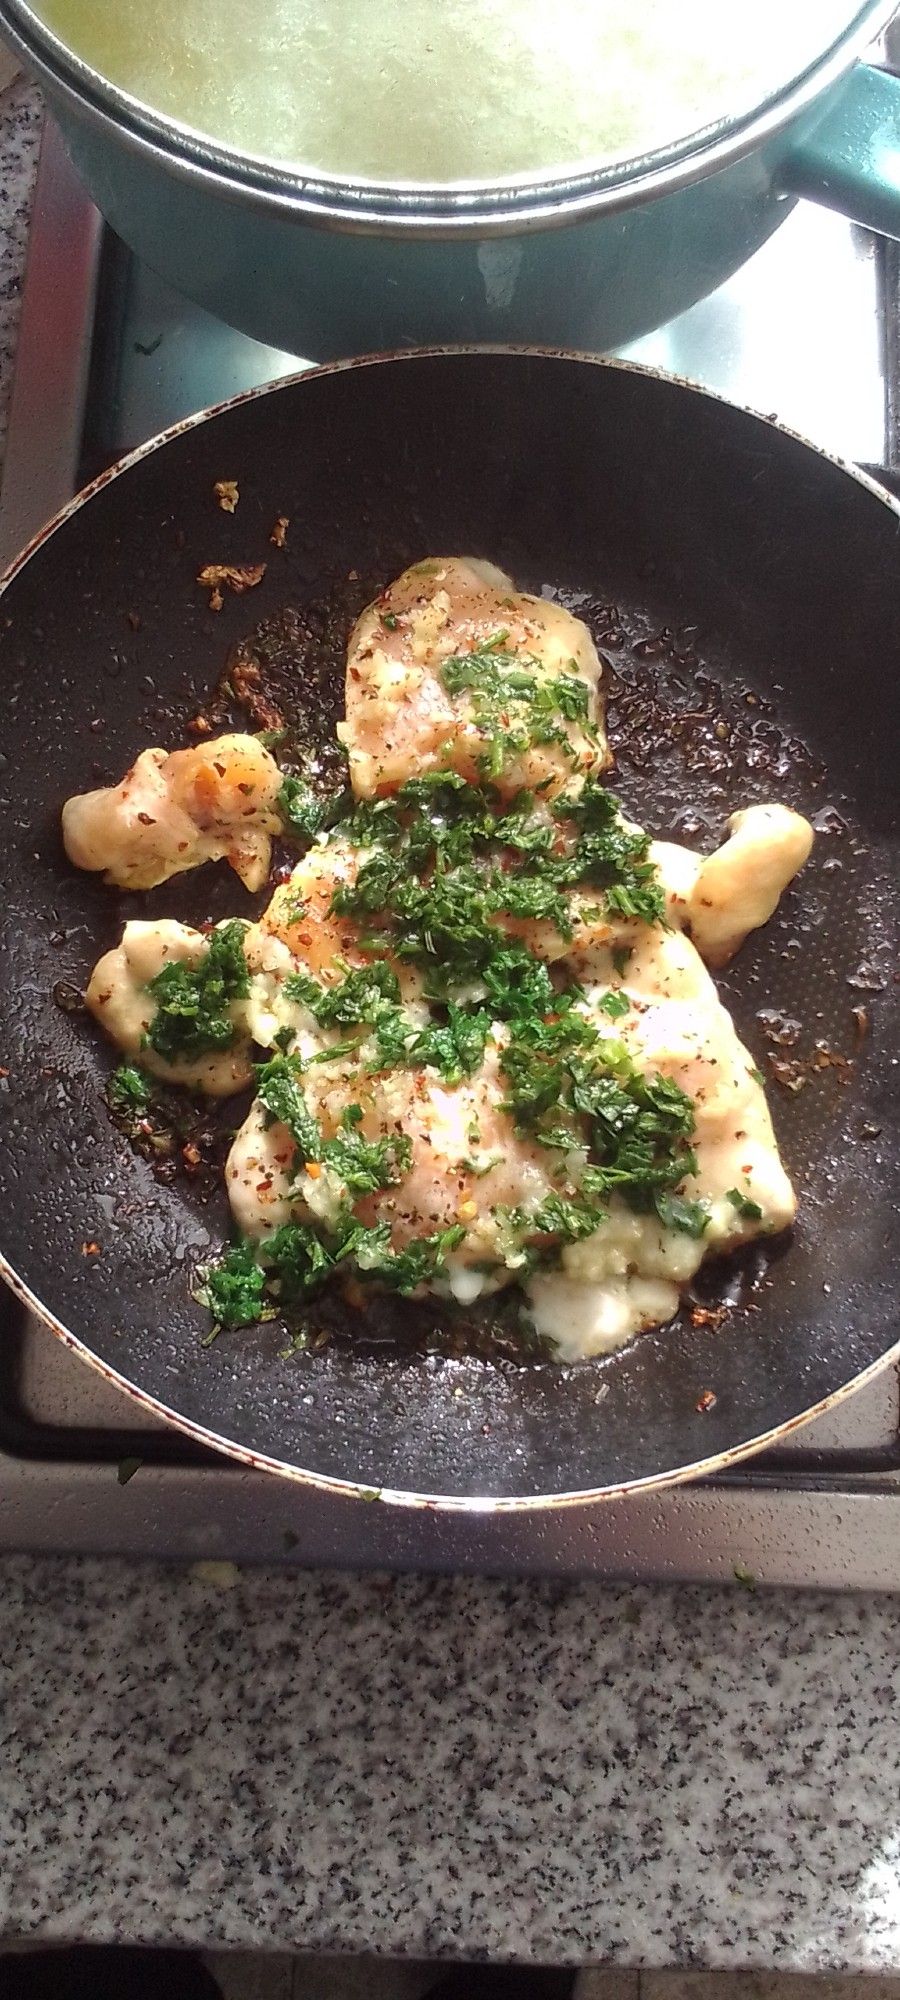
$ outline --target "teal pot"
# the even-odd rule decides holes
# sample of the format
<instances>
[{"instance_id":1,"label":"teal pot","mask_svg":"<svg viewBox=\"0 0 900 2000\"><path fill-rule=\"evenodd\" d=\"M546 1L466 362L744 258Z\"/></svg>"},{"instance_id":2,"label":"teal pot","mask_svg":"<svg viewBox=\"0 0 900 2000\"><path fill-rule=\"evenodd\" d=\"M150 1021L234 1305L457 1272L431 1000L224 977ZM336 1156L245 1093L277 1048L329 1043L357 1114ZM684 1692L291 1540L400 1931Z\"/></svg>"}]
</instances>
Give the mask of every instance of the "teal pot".
<instances>
[{"instance_id":1,"label":"teal pot","mask_svg":"<svg viewBox=\"0 0 900 2000\"><path fill-rule=\"evenodd\" d=\"M523 342L605 351L648 331L716 288L765 241L802 194L877 230L900 237L900 81L858 59L895 9L879 0L851 9L845 31L806 72L747 116L637 162L569 178L463 190L381 186L309 177L219 147L130 99L73 56L20 0L0 0L0 31L41 82L77 169L96 203L123 240L170 283L242 331L287 351L317 359L453 341Z\"/></svg>"}]
</instances>

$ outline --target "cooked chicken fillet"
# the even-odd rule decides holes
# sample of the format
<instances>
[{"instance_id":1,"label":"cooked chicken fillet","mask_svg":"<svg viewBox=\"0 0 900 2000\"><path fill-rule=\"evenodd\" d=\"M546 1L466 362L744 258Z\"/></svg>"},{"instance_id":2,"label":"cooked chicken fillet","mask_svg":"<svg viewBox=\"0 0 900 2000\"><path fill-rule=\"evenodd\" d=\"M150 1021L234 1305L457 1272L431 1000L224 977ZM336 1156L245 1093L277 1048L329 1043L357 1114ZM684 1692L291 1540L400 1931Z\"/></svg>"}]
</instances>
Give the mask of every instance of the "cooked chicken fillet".
<instances>
[{"instance_id":1,"label":"cooked chicken fillet","mask_svg":"<svg viewBox=\"0 0 900 2000\"><path fill-rule=\"evenodd\" d=\"M584 770L602 771L610 760L604 729L600 663L587 627L557 604L516 590L510 579L490 565L463 558L437 558L409 568L360 618L350 638L346 680L346 718L337 731L348 752L353 789L361 798L391 792L413 776L447 768L475 783L489 775L503 794L542 787L550 796ZM545 742L535 741L534 711L527 703L495 701L489 695L491 650L508 686L516 673L547 699ZM583 720L556 712L552 699L553 680L559 675L584 687ZM444 663L469 656L481 662L483 689L463 684L453 693L443 678Z\"/></svg>"},{"instance_id":2,"label":"cooked chicken fillet","mask_svg":"<svg viewBox=\"0 0 900 2000\"><path fill-rule=\"evenodd\" d=\"M810 855L814 836L809 821L781 804L754 805L730 816L728 840L711 855L702 859L688 900L687 921L691 936L706 962L715 968L726 964L750 933L770 920L783 892Z\"/></svg>"},{"instance_id":3,"label":"cooked chicken fillet","mask_svg":"<svg viewBox=\"0 0 900 2000\"><path fill-rule=\"evenodd\" d=\"M195 972L209 950L209 937L174 920L162 919L151 922L134 921L126 924L120 944L99 959L84 995L90 1012L124 1054L161 1079L211 1097L225 1097L247 1086L253 1074L243 1003L235 1003L230 1010L237 1038L231 1047L202 1054L191 1060L166 1061L145 1039L158 1007L148 985L170 964L180 964Z\"/></svg>"},{"instance_id":4,"label":"cooked chicken fillet","mask_svg":"<svg viewBox=\"0 0 900 2000\"><path fill-rule=\"evenodd\" d=\"M470 1271L468 1297L507 1282L516 1274L503 1266L503 1233L497 1207L537 1206L552 1187L553 1155L518 1132L501 1104L506 1091L498 1069L498 1043L487 1048L483 1063L473 1076L452 1089L433 1071L394 1070L362 1077L358 1066L322 1064L309 1067L304 1078L304 1095L326 1139L334 1136L346 1107L360 1105L363 1115L358 1131L369 1141L402 1135L411 1143L411 1163L400 1184L358 1201L354 1210L363 1222L389 1222L393 1249L399 1249L418 1236L463 1223L467 1235L454 1256L455 1272ZM284 1125L269 1122L258 1100L235 1138L226 1168L226 1183L235 1220L245 1233L259 1237L286 1221L331 1220L342 1191L327 1166L305 1169ZM493 1266L473 1283L474 1266Z\"/></svg>"},{"instance_id":5,"label":"cooked chicken fillet","mask_svg":"<svg viewBox=\"0 0 900 2000\"><path fill-rule=\"evenodd\" d=\"M572 969L585 986L589 1004L617 985L631 1007L614 1028L641 1069L670 1078L694 1100L696 1172L684 1182L684 1199L707 1205L709 1224L700 1236L667 1227L655 1216L636 1214L614 1196L606 1220L589 1236L562 1249L560 1270L536 1273L527 1284L530 1309L538 1331L555 1342L559 1359L577 1360L611 1350L648 1325L663 1323L677 1312L681 1290L711 1252L723 1253L762 1235L778 1233L793 1221L796 1205L793 1189L781 1162L761 1079L691 941L659 927L636 926L626 974L619 986L612 950L602 945L572 957Z\"/></svg>"},{"instance_id":6,"label":"cooked chicken fillet","mask_svg":"<svg viewBox=\"0 0 900 2000\"><path fill-rule=\"evenodd\" d=\"M342 840L326 845L314 845L293 869L289 879L277 885L258 926L262 932L281 939L300 964L327 984L340 977L340 963L360 965L368 961L359 948L357 926L352 918L332 914L330 904L338 887L355 882L361 853Z\"/></svg>"},{"instance_id":7,"label":"cooked chicken fillet","mask_svg":"<svg viewBox=\"0 0 900 2000\"><path fill-rule=\"evenodd\" d=\"M282 825L275 803L283 778L271 755L252 735L232 734L210 740L193 748L168 753L156 747L143 752L120 784L69 798L63 810L62 823L65 850L76 867L104 873L105 881L125 889L145 890L210 860L226 859L249 891L261 889L270 869L272 836Z\"/></svg>"},{"instance_id":8,"label":"cooked chicken fillet","mask_svg":"<svg viewBox=\"0 0 900 2000\"><path fill-rule=\"evenodd\" d=\"M660 872L666 898L666 917L669 924L688 931L705 962L716 968L728 963L751 932L769 922L784 891L809 857L815 836L808 820L781 804L767 803L752 806L734 813L728 821L728 838L708 857L667 841L652 841L649 855Z\"/></svg>"}]
</instances>

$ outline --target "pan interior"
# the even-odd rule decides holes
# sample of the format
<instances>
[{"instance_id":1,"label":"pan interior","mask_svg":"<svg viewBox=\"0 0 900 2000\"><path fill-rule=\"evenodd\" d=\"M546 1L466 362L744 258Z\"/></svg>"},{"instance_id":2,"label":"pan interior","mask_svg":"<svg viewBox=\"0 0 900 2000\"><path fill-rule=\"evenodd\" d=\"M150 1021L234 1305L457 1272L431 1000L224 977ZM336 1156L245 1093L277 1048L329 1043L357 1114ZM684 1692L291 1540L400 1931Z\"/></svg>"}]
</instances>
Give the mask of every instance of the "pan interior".
<instances>
[{"instance_id":1,"label":"pan interior","mask_svg":"<svg viewBox=\"0 0 900 2000\"><path fill-rule=\"evenodd\" d=\"M4 937L7 972L0 1001L4 1142L0 1162L3 1254L51 1314L140 1391L229 1444L331 1479L434 1496L516 1498L608 1489L734 1451L833 1394L892 1348L896 1273L894 1099L896 851L897 517L887 504L813 450L716 400L634 370L546 356L476 353L413 358L328 371L234 406L140 460L68 517L7 586L0 644ZM65 867L58 840L58 808L68 792L117 774L147 742L179 743L189 718L208 707L235 645L257 657L308 734L330 735L348 621L363 600L415 556L459 550L491 556L527 587L555 593L589 622L610 668L610 716L622 801L656 833L710 844L735 805L776 797L813 815L819 835L813 860L766 932L751 940L724 984L740 1029L766 1074L780 1142L801 1196L801 1223L783 1257L724 1275L693 1313L602 1362L567 1369L438 1351L424 1322L411 1339L291 1353L277 1323L200 1345L209 1322L190 1296L192 1269L226 1232L225 1199L210 1179L163 1185L108 1121L100 1091L110 1060L86 1026L53 1002L61 982L78 988L127 915L156 909L194 921L252 908L223 868L129 901ZM214 616L194 580L204 563L267 558L264 584ZM216 508L212 487L236 478L241 500L233 518ZM278 515L291 517L283 551L267 540Z\"/></svg>"}]
</instances>

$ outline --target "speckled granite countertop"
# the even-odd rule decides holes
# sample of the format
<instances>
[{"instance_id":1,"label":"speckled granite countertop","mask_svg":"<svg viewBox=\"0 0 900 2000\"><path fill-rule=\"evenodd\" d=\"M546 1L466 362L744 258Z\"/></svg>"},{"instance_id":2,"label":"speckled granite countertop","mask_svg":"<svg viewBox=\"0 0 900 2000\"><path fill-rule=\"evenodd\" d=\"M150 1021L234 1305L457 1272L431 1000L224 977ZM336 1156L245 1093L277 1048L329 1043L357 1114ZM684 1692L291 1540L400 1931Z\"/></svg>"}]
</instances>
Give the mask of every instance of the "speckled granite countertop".
<instances>
[{"instance_id":1,"label":"speckled granite countertop","mask_svg":"<svg viewBox=\"0 0 900 2000\"><path fill-rule=\"evenodd\" d=\"M183 1570L16 1557L0 1562L0 1938L127 1940L442 1955L823 1969L900 1969L900 1608L896 1600L455 1581L302 1578L248 1571L227 1592ZM0 412L5 408L39 123L37 94L20 82L0 102Z\"/></svg>"},{"instance_id":2,"label":"speckled granite countertop","mask_svg":"<svg viewBox=\"0 0 900 2000\"><path fill-rule=\"evenodd\" d=\"M3 1695L0 1705L0 1931L15 1934L507 1957L814 1969L900 1966L900 1833L896 1602L580 1586L243 1574L227 1594L176 1570L17 1558L1 1565Z\"/></svg>"}]
</instances>

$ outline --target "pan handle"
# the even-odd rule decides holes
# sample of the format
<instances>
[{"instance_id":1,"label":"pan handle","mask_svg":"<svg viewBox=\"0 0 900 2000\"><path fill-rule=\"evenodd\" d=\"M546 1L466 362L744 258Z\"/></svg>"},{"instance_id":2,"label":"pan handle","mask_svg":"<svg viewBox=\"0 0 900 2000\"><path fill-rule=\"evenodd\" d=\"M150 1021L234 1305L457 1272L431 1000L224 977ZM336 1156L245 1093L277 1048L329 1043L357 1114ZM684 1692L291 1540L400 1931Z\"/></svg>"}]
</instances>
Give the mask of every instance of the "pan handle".
<instances>
[{"instance_id":1,"label":"pan handle","mask_svg":"<svg viewBox=\"0 0 900 2000\"><path fill-rule=\"evenodd\" d=\"M856 223L900 240L900 79L876 67L858 64L830 99L829 107L820 120L795 142L778 168L777 177L783 190L837 210Z\"/></svg>"}]
</instances>

